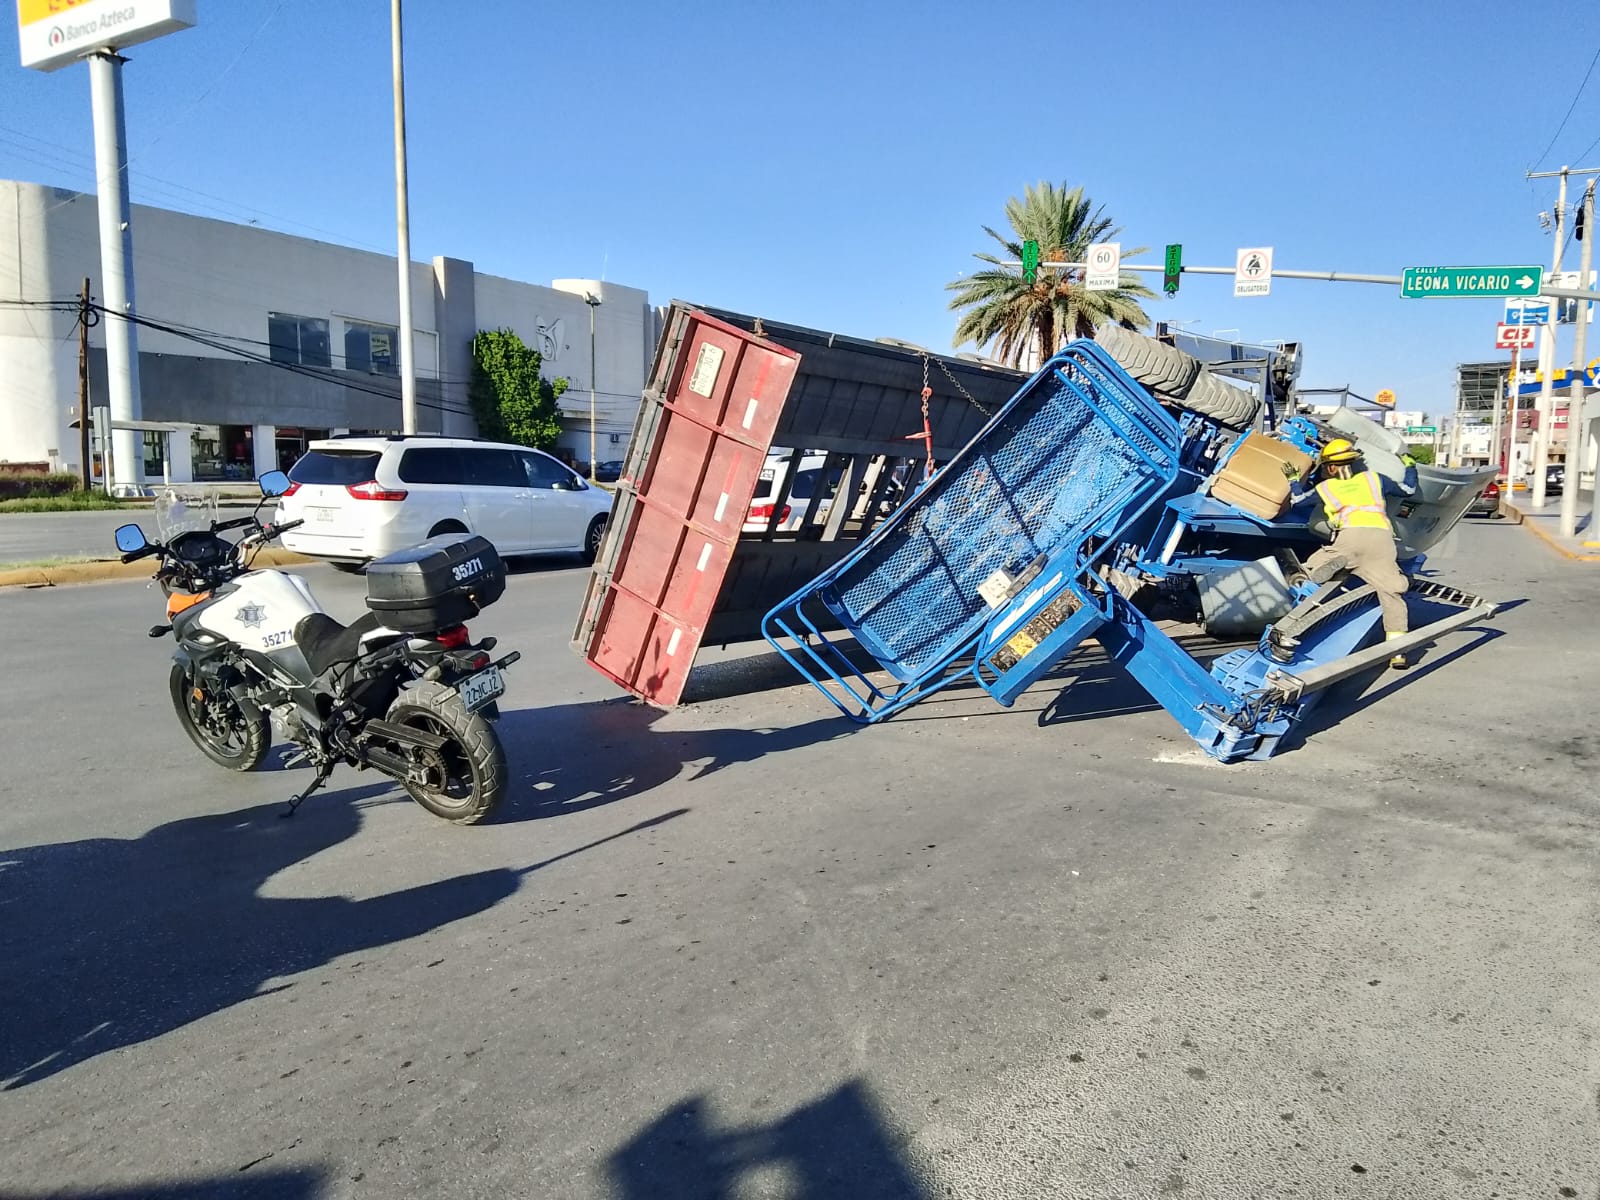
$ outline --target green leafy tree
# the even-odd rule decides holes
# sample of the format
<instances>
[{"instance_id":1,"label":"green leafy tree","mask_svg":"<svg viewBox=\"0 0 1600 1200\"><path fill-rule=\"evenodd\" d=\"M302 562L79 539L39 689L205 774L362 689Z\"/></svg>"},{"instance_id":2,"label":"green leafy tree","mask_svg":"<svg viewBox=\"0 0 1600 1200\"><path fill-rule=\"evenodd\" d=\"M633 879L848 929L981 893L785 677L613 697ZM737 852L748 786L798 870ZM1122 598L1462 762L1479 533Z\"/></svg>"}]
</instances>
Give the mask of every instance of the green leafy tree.
<instances>
[{"instance_id":1,"label":"green leafy tree","mask_svg":"<svg viewBox=\"0 0 1600 1200\"><path fill-rule=\"evenodd\" d=\"M568 388L568 379L547 380L541 376L542 355L527 346L509 328L480 332L474 337L471 348L473 364L469 393L470 403L481 437L543 449L552 448L561 430L557 400Z\"/></svg>"},{"instance_id":2,"label":"green leafy tree","mask_svg":"<svg viewBox=\"0 0 1600 1200\"><path fill-rule=\"evenodd\" d=\"M973 256L991 266L945 285L955 294L948 307L962 312L952 344L970 341L1012 366L1020 365L1029 347L1037 350L1042 362L1071 339L1091 336L1099 326L1110 321L1136 330L1151 322L1139 302L1156 294L1127 275L1116 290L1088 291L1081 269L1039 269L1032 285L1025 281L1020 267L1003 264L1021 259L1024 241L1038 241L1041 262L1083 262L1091 244L1116 240L1122 230L1078 188L1042 182L1007 200L1008 235L984 225L984 231L1004 250L1005 258L982 252ZM1144 252L1143 247L1125 251L1129 256Z\"/></svg>"},{"instance_id":3,"label":"green leafy tree","mask_svg":"<svg viewBox=\"0 0 1600 1200\"><path fill-rule=\"evenodd\" d=\"M1417 464L1424 465L1430 465L1434 463L1434 447L1430 444L1413 444L1408 449L1408 453Z\"/></svg>"}]
</instances>

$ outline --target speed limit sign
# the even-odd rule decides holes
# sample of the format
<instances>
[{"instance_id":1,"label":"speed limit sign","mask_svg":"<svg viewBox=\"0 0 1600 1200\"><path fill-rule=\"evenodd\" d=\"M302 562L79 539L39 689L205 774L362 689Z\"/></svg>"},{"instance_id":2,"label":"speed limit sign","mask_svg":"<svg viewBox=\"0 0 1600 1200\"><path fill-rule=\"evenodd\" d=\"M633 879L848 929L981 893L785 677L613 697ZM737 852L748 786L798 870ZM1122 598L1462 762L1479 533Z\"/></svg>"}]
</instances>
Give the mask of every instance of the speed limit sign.
<instances>
[{"instance_id":1,"label":"speed limit sign","mask_svg":"<svg viewBox=\"0 0 1600 1200\"><path fill-rule=\"evenodd\" d=\"M1085 290L1116 290L1120 285L1120 244L1113 242L1092 244L1089 248L1086 257Z\"/></svg>"}]
</instances>

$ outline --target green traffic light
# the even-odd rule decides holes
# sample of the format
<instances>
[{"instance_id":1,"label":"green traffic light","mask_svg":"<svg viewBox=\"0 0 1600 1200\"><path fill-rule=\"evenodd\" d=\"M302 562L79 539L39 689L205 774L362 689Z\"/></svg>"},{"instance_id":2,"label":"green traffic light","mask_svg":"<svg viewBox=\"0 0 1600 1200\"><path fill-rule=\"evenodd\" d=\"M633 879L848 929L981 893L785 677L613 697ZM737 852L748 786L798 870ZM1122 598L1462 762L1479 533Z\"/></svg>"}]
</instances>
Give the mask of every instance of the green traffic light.
<instances>
[{"instance_id":1,"label":"green traffic light","mask_svg":"<svg viewBox=\"0 0 1600 1200\"><path fill-rule=\"evenodd\" d=\"M1034 240L1026 240L1022 248L1022 261L1024 281L1031 284L1036 281L1038 267L1040 260L1040 248L1038 242Z\"/></svg>"}]
</instances>

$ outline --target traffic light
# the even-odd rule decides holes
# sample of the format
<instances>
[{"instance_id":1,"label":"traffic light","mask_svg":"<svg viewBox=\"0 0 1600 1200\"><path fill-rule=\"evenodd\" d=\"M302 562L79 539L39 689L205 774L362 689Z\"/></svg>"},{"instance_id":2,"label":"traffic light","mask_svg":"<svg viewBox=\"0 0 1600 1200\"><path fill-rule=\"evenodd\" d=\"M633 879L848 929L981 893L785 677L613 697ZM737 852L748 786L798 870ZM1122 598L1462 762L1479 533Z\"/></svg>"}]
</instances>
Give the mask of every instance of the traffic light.
<instances>
[{"instance_id":1,"label":"traffic light","mask_svg":"<svg viewBox=\"0 0 1600 1200\"><path fill-rule=\"evenodd\" d=\"M1576 240L1581 242L1584 238L1585 234L1585 221L1586 205L1580 205L1577 210L1574 226L1574 236Z\"/></svg>"},{"instance_id":2,"label":"traffic light","mask_svg":"<svg viewBox=\"0 0 1600 1200\"><path fill-rule=\"evenodd\" d=\"M1181 270L1182 244L1170 244L1166 246L1163 282L1163 290L1169 296L1175 296L1179 289Z\"/></svg>"},{"instance_id":3,"label":"traffic light","mask_svg":"<svg viewBox=\"0 0 1600 1200\"><path fill-rule=\"evenodd\" d=\"M1037 270L1040 260L1040 250L1039 243L1034 240L1026 240L1022 248L1022 260L1023 275L1025 282L1032 284L1037 280Z\"/></svg>"}]
</instances>

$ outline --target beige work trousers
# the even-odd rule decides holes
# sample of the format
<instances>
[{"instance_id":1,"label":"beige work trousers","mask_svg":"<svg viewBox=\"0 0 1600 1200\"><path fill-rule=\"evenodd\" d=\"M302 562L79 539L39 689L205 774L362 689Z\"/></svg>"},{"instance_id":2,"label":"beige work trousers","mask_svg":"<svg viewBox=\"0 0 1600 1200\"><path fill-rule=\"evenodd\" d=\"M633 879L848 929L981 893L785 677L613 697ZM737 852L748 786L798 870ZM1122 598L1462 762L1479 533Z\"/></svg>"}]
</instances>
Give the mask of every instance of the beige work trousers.
<instances>
[{"instance_id":1,"label":"beige work trousers","mask_svg":"<svg viewBox=\"0 0 1600 1200\"><path fill-rule=\"evenodd\" d=\"M1347 570L1372 587L1377 594L1386 633L1405 633L1408 628L1407 611L1403 596L1408 589L1408 581L1397 565L1397 548L1392 534L1388 529L1366 528L1349 528L1338 531L1333 543L1314 552L1304 563L1309 572L1326 563L1334 563L1339 570Z\"/></svg>"}]
</instances>

